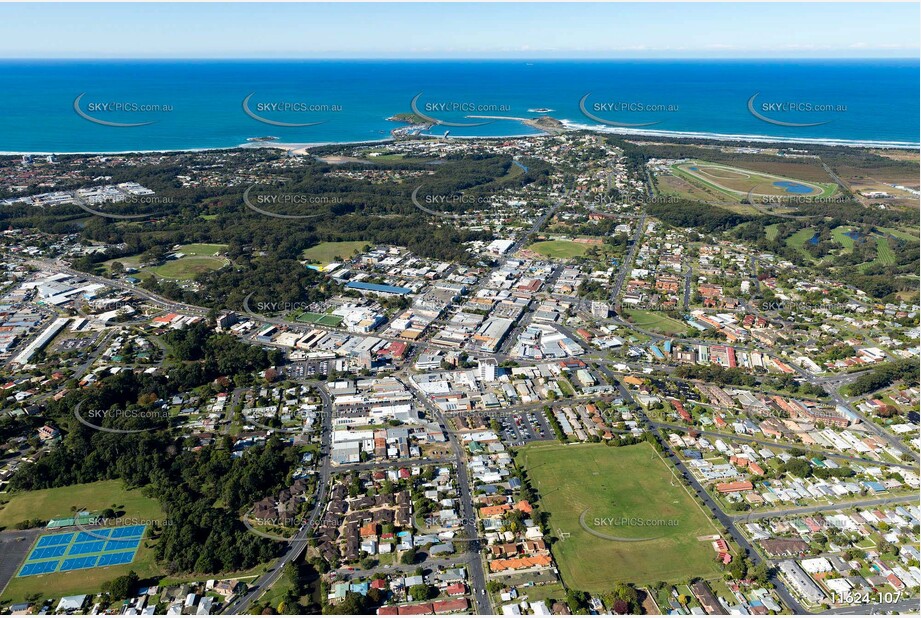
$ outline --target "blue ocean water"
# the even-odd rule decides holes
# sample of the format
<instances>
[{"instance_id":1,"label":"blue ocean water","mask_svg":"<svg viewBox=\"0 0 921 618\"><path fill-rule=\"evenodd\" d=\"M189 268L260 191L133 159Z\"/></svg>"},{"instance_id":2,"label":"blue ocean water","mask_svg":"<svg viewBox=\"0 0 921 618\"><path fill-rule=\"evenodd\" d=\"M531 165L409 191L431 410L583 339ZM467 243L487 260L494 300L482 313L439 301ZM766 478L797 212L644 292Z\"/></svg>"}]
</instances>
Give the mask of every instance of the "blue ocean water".
<instances>
[{"instance_id":1,"label":"blue ocean water","mask_svg":"<svg viewBox=\"0 0 921 618\"><path fill-rule=\"evenodd\" d=\"M471 119L471 115L525 118L547 114L574 126L624 132L738 137L753 136L790 140L917 146L919 141L919 64L917 60L779 61L513 61L0 61L4 111L0 116L0 152L109 152L234 147L260 136L273 136L285 143L355 142L385 139L398 124L386 119L396 113L409 112L414 98L420 112L449 124L433 127L430 134L460 136L511 136L537 133L517 120ZM75 111L75 100L82 94L76 108L89 117L109 123L151 123L131 127L111 126L90 121ZM297 127L263 123L247 114L242 103L250 95L246 109L269 122L310 124ZM453 126L486 122L480 126Z\"/></svg>"}]
</instances>

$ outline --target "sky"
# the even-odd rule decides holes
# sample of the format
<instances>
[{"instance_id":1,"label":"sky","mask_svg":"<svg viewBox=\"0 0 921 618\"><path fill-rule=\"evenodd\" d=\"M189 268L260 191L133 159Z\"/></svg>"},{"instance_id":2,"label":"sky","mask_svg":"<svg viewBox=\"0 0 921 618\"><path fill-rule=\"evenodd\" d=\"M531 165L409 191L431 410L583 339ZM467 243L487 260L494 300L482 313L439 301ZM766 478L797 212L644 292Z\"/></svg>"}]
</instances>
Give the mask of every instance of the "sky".
<instances>
[{"instance_id":1,"label":"sky","mask_svg":"<svg viewBox=\"0 0 921 618\"><path fill-rule=\"evenodd\" d=\"M507 3L306 4L190 3L68 3L0 4L0 58L497 58L850 58L919 57L919 3L859 3Z\"/></svg>"}]
</instances>

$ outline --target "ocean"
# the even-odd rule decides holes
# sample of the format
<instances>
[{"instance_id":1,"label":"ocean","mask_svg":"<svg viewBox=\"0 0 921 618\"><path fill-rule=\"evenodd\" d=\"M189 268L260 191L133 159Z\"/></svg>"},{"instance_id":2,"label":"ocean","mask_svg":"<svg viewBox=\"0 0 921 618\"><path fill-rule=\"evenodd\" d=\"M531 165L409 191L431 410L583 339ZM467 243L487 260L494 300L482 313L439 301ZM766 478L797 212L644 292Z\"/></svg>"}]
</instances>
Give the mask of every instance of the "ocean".
<instances>
[{"instance_id":1,"label":"ocean","mask_svg":"<svg viewBox=\"0 0 921 618\"><path fill-rule=\"evenodd\" d=\"M296 144L341 143L388 139L392 129L407 126L387 119L414 109L440 123L426 132L433 135L500 137L538 134L519 120L548 114L570 126L648 135L713 137L909 147L919 147L919 64L917 60L699 61L652 60L416 61L331 60L327 61L15 61L0 61L4 113L0 115L0 153L57 153L180 150L236 147L255 137L276 137L278 142Z\"/></svg>"}]
</instances>

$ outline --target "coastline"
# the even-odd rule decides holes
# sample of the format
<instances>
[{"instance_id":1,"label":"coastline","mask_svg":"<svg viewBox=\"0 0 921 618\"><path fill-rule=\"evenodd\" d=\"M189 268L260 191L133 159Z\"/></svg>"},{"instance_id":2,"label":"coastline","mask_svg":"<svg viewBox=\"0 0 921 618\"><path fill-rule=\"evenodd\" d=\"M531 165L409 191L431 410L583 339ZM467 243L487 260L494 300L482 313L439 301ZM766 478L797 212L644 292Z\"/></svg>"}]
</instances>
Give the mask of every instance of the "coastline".
<instances>
[{"instance_id":1,"label":"coastline","mask_svg":"<svg viewBox=\"0 0 921 618\"><path fill-rule=\"evenodd\" d=\"M653 137L665 139L694 139L721 142L751 142L755 143L813 145L862 148L876 148L906 150L919 150L921 143L915 143L881 140L851 140L847 139L794 137L753 134L727 134L704 132L624 128L587 124L566 119L556 119L564 128L562 132L581 131L624 136ZM109 156L139 154L163 154L261 148L270 148L303 154L310 148L334 145L350 145L391 143L397 141L392 135L375 140L303 142L298 143L270 142L245 142L241 144L217 147L202 147L108 151L0 151L0 156L20 156L24 155L43 156L53 155L64 156ZM546 136L553 134L545 129L526 122L522 123L541 132L537 134L511 134L486 136L464 135L453 135L448 139L471 140L515 139ZM420 136L427 139L443 139L439 136L424 133Z\"/></svg>"}]
</instances>

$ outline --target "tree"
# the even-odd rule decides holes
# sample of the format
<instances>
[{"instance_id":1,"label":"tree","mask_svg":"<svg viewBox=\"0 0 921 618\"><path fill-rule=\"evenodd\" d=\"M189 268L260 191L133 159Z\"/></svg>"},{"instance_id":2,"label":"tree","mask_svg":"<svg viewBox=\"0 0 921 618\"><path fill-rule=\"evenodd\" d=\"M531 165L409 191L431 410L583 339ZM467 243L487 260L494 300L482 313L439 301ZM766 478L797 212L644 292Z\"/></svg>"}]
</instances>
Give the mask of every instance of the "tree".
<instances>
[{"instance_id":1,"label":"tree","mask_svg":"<svg viewBox=\"0 0 921 618\"><path fill-rule=\"evenodd\" d=\"M130 598L139 581L139 576L132 570L127 574L116 578L110 582L104 587L114 599L120 600Z\"/></svg>"},{"instance_id":2,"label":"tree","mask_svg":"<svg viewBox=\"0 0 921 618\"><path fill-rule=\"evenodd\" d=\"M418 584L410 587L409 589L409 593L414 601L423 601L429 599L432 591L431 587L425 584Z\"/></svg>"},{"instance_id":3,"label":"tree","mask_svg":"<svg viewBox=\"0 0 921 618\"><path fill-rule=\"evenodd\" d=\"M409 565L415 563L416 559L416 548L410 548L404 552L400 558L400 562L405 565Z\"/></svg>"}]
</instances>

